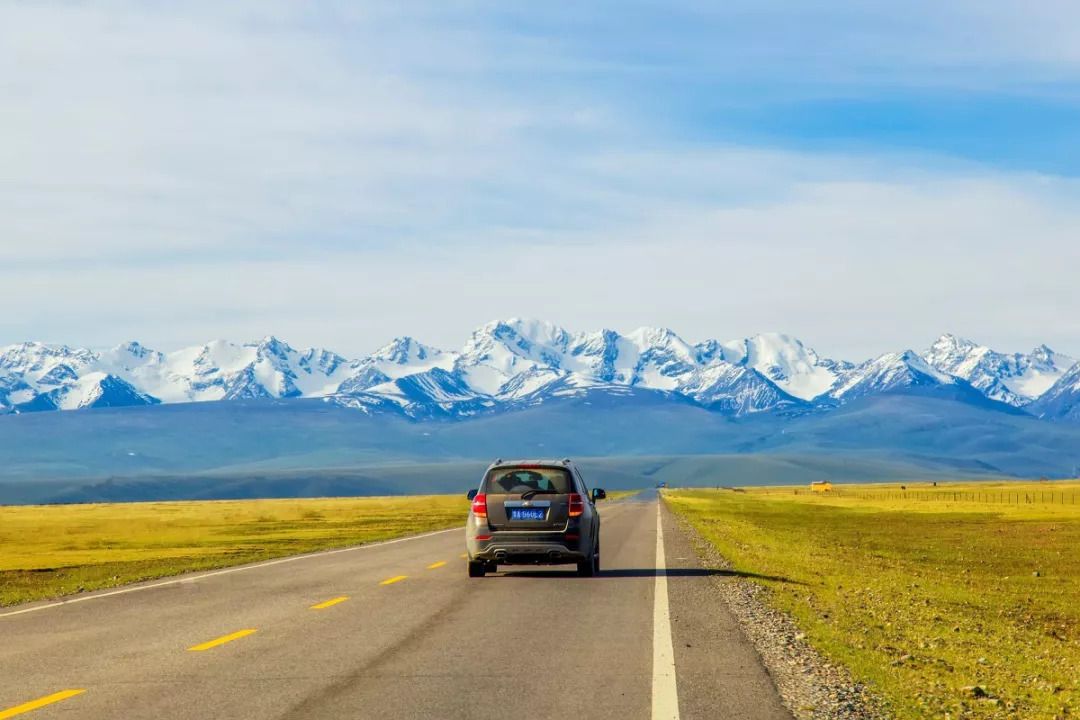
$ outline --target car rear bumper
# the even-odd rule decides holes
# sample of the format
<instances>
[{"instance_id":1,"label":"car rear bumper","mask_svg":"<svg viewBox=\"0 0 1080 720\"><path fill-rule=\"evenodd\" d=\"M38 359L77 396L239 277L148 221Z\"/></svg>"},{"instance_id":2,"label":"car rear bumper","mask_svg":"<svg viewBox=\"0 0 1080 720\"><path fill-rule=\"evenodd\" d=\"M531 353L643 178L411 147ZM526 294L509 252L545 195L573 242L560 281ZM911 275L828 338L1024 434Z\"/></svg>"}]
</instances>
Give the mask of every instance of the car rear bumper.
<instances>
[{"instance_id":1,"label":"car rear bumper","mask_svg":"<svg viewBox=\"0 0 1080 720\"><path fill-rule=\"evenodd\" d=\"M580 562L587 559L587 553L581 552L579 541L568 541L562 538L549 538L545 539L521 537L507 537L494 534L491 540L478 541L473 538L467 540L469 560L503 564L566 564Z\"/></svg>"}]
</instances>

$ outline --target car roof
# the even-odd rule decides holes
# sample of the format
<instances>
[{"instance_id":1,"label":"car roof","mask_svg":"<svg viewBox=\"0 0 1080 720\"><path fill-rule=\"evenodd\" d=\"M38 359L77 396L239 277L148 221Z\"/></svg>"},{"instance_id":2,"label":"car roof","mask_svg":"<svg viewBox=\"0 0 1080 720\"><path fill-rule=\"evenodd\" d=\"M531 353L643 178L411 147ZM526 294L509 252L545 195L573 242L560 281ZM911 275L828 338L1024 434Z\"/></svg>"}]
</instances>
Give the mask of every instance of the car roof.
<instances>
[{"instance_id":1,"label":"car roof","mask_svg":"<svg viewBox=\"0 0 1080 720\"><path fill-rule=\"evenodd\" d=\"M558 467L573 467L573 463L569 458L555 459L548 458L546 459L520 459L503 459L499 458L489 465L488 469L505 466L510 467L521 465L532 465Z\"/></svg>"}]
</instances>

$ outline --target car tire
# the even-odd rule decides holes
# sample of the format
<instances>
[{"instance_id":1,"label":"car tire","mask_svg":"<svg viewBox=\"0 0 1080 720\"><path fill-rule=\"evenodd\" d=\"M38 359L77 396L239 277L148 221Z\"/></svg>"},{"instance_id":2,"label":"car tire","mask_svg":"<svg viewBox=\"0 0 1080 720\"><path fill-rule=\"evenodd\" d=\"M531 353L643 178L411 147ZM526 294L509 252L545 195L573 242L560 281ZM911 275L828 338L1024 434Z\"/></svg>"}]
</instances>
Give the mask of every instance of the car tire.
<instances>
[{"instance_id":1,"label":"car tire","mask_svg":"<svg viewBox=\"0 0 1080 720\"><path fill-rule=\"evenodd\" d=\"M484 577L488 569L487 563L481 562L476 562L470 561L468 564L468 574L470 578L480 577Z\"/></svg>"},{"instance_id":2,"label":"car tire","mask_svg":"<svg viewBox=\"0 0 1080 720\"><path fill-rule=\"evenodd\" d=\"M599 568L599 549L597 546L589 559L577 564L577 574L582 577L593 577L598 574Z\"/></svg>"}]
</instances>

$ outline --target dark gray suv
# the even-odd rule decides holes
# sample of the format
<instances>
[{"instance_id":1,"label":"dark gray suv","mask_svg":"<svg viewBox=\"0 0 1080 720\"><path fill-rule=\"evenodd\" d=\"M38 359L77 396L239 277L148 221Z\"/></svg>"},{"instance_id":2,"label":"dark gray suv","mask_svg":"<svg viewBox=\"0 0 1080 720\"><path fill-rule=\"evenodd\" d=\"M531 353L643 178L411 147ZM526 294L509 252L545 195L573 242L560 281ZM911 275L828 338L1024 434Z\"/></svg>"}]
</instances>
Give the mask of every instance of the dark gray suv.
<instances>
[{"instance_id":1,"label":"dark gray suv","mask_svg":"<svg viewBox=\"0 0 1080 720\"><path fill-rule=\"evenodd\" d=\"M469 577L481 577L503 564L576 564L579 576L594 576L599 570L599 543L600 519L594 501L607 497L605 491L597 487L590 492L576 466L569 459L559 460L543 460L495 461L486 471L479 487L467 494L472 503L466 526Z\"/></svg>"}]
</instances>

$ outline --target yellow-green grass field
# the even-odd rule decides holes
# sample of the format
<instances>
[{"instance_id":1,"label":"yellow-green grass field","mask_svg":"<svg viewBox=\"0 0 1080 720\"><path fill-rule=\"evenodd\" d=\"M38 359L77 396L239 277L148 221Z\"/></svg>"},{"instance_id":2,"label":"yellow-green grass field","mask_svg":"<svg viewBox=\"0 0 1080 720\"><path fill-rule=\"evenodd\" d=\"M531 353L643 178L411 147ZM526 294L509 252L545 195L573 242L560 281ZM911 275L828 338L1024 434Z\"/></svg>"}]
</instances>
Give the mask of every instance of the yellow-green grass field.
<instances>
[{"instance_id":1,"label":"yellow-green grass field","mask_svg":"<svg viewBox=\"0 0 1080 720\"><path fill-rule=\"evenodd\" d=\"M211 569L337 547L361 544L464 524L468 503L463 495L366 498L174 502L0 507L0 606L76 593L197 570Z\"/></svg>"},{"instance_id":2,"label":"yellow-green grass field","mask_svg":"<svg viewBox=\"0 0 1080 720\"><path fill-rule=\"evenodd\" d=\"M670 508L683 515L740 571L773 578L753 580L767 586L769 601L793 617L813 645L878 691L898 718L1069 718L1080 714L1080 483L1009 483L925 484L838 487L839 493L817 494L804 487L731 490L688 490L665 493ZM1005 493L1021 494L1009 505Z\"/></svg>"}]
</instances>

